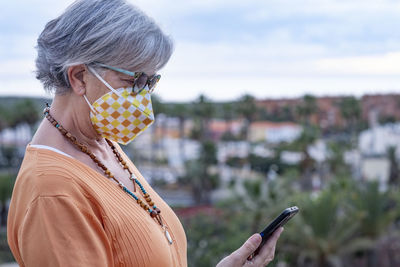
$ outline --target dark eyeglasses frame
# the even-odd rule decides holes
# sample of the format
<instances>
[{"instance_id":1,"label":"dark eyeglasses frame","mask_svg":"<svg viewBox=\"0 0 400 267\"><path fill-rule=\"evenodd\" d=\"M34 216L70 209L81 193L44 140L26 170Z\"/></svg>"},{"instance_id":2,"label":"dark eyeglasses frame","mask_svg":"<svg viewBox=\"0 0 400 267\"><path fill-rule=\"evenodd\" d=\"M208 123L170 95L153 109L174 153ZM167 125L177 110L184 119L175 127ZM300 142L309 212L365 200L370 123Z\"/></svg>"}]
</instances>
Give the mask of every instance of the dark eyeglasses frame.
<instances>
[{"instance_id":1,"label":"dark eyeglasses frame","mask_svg":"<svg viewBox=\"0 0 400 267\"><path fill-rule=\"evenodd\" d=\"M134 81L133 86L134 93L138 94L142 92L146 86L147 84L148 86L148 91L149 93L153 93L154 89L159 81L161 77L161 75L159 74L155 74L149 77L148 75L143 72L133 72L123 69L115 67L100 63L95 63L95 64L104 68L110 69L127 75L133 77ZM142 77L146 77L146 82L144 82L141 86L137 86L137 82Z\"/></svg>"}]
</instances>

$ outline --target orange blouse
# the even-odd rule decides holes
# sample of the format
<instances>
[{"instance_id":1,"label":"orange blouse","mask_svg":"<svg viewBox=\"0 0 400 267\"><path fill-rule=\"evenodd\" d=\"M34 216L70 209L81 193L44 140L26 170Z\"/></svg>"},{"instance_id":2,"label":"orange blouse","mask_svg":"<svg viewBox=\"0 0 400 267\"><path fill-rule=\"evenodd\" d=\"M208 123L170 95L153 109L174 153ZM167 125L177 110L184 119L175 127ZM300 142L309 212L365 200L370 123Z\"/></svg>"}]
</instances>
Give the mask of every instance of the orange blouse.
<instances>
[{"instance_id":1,"label":"orange blouse","mask_svg":"<svg viewBox=\"0 0 400 267\"><path fill-rule=\"evenodd\" d=\"M24 159L15 184L9 210L7 233L9 246L19 266L75 266L144 266L148 267L173 266L187 266L187 244L184 230L177 216L152 188L118 146L121 155L160 209L164 221L174 242L170 245L161 227L155 219L150 217L148 212L139 206L135 200L115 184L88 166L75 159L50 150L32 147L28 145ZM136 191L136 195L142 197L141 192Z\"/></svg>"}]
</instances>

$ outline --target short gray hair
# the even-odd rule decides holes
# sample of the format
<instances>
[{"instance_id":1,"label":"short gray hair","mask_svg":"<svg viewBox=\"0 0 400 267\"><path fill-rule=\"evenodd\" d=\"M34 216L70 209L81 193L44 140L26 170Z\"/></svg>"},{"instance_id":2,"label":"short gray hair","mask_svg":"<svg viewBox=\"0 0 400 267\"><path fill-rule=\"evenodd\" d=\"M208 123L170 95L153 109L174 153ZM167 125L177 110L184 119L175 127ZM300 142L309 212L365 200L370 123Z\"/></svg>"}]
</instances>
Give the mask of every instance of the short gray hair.
<instances>
[{"instance_id":1,"label":"short gray hair","mask_svg":"<svg viewBox=\"0 0 400 267\"><path fill-rule=\"evenodd\" d=\"M151 68L157 70L161 68L168 62L173 50L173 44L171 38L165 35L154 21L135 7L123 0L78 0L70 6L57 18L48 22L38 39L37 48L38 54L36 60L36 78L42 82L46 91L61 94L70 90L70 85L67 70L70 66L85 64L100 63L136 71L140 71Z\"/></svg>"}]
</instances>

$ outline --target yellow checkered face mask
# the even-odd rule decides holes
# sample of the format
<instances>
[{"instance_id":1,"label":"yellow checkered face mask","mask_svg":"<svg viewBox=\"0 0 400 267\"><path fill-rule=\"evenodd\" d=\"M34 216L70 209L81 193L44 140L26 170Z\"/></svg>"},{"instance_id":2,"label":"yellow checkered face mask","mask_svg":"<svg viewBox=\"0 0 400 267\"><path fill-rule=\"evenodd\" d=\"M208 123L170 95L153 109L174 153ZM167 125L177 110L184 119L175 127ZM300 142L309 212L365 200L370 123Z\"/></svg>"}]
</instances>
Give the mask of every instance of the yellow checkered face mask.
<instances>
[{"instance_id":1,"label":"yellow checkered face mask","mask_svg":"<svg viewBox=\"0 0 400 267\"><path fill-rule=\"evenodd\" d=\"M125 145L129 143L149 126L154 122L154 115L151 102L151 97L147 85L140 93L135 94L132 87L113 89L94 69L90 68L91 72L111 90L109 93L107 93L98 99L91 105L86 96L83 96L91 109L90 116L93 126L100 135L108 139L119 143Z\"/></svg>"}]
</instances>

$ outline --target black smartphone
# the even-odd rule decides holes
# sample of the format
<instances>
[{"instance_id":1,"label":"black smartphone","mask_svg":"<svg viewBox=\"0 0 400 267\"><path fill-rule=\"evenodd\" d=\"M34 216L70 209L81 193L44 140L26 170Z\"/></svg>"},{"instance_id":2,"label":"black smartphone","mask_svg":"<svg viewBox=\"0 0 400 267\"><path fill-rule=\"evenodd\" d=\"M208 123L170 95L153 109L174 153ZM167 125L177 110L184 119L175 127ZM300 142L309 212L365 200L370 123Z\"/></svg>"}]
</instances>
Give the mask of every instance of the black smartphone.
<instances>
[{"instance_id":1,"label":"black smartphone","mask_svg":"<svg viewBox=\"0 0 400 267\"><path fill-rule=\"evenodd\" d=\"M295 215L297 214L299 210L297 206L293 206L284 210L281 214L270 223L260 234L262 237L262 242L252 255L250 255L248 259L250 260L251 259L258 254L263 245L264 245L269 238L278 228L282 226L288 221Z\"/></svg>"}]
</instances>

